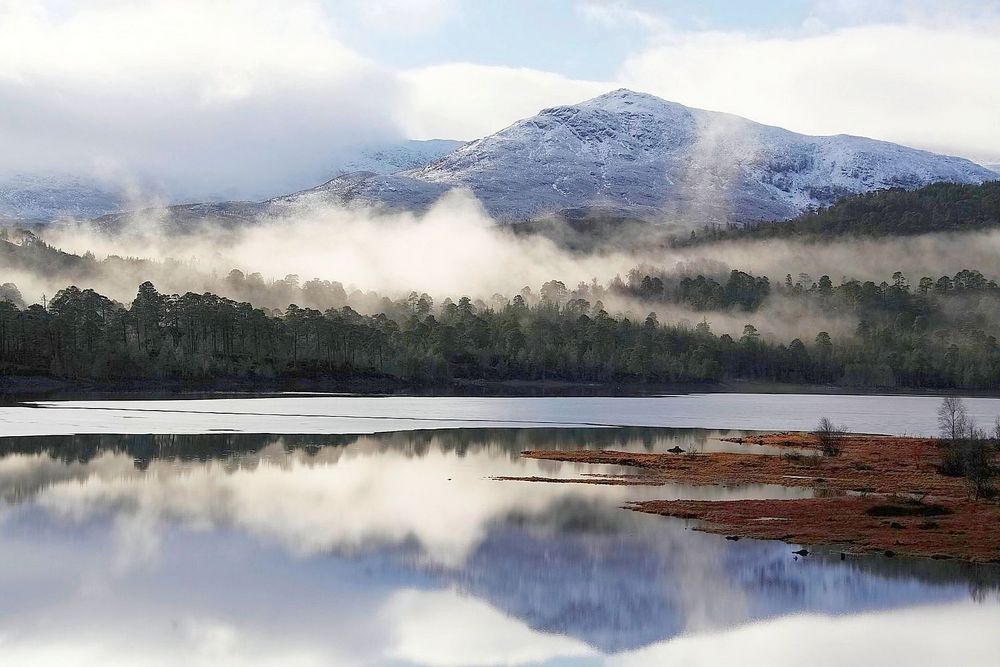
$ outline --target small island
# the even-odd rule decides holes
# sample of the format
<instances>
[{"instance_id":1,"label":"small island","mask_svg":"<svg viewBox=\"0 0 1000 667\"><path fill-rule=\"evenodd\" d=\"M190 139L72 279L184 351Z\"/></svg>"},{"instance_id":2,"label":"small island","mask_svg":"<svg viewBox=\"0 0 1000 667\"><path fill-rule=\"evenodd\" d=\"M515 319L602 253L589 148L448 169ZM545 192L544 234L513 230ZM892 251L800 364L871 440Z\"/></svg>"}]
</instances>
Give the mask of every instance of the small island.
<instances>
[{"instance_id":1,"label":"small island","mask_svg":"<svg viewBox=\"0 0 1000 667\"><path fill-rule=\"evenodd\" d=\"M833 548L846 555L879 554L1000 563L1000 508L992 482L1000 462L1000 429L990 438L969 420L960 399L944 399L939 415L948 437L934 438L847 434L832 427L826 419L814 433L792 432L754 435L736 439L748 446L748 453L715 453L528 450L521 453L526 458L629 467L634 473L613 475L589 475L574 479L504 478L539 482L638 485L676 483L707 485L768 484L815 489L812 498L720 501L687 500L631 502L625 506L631 510L697 521L694 529L724 535L731 539L749 538L779 540L794 544ZM777 455L752 452L754 444L788 449L788 453Z\"/></svg>"}]
</instances>

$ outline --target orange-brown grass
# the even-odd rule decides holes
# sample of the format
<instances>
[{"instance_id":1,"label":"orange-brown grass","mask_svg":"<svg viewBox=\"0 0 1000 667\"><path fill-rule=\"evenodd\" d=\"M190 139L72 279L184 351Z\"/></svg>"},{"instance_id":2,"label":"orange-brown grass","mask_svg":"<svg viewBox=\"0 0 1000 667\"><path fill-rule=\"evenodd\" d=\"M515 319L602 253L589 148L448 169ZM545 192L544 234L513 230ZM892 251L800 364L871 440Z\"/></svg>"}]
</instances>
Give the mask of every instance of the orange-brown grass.
<instances>
[{"instance_id":1,"label":"orange-brown grass","mask_svg":"<svg viewBox=\"0 0 1000 667\"><path fill-rule=\"evenodd\" d=\"M970 499L963 479L942 475L938 469L942 454L941 443L934 439L879 436L847 436L840 439L841 453L833 457L792 453L777 456L748 453L671 454L584 450L572 451L527 451L522 454L529 458L625 466L638 470L634 475L588 476L570 480L529 479L533 480L609 484L657 484L671 482L694 484L773 484L817 489L818 498L787 500L693 501L652 501L629 503L628 507L637 511L698 520L698 530L736 536L781 540L801 544L835 545L850 552L868 552L1000 562L1000 503ZM819 446L812 434L782 433L746 437L744 443L819 450Z\"/></svg>"}]
</instances>

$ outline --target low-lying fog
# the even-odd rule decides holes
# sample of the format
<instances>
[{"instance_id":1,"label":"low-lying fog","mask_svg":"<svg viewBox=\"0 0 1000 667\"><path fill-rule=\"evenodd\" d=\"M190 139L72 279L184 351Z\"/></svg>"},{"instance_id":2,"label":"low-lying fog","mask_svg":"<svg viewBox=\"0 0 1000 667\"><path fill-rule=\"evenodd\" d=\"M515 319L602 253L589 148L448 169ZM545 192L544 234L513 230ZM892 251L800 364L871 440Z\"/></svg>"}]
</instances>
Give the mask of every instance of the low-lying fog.
<instances>
[{"instance_id":1,"label":"low-lying fog","mask_svg":"<svg viewBox=\"0 0 1000 667\"><path fill-rule=\"evenodd\" d=\"M200 230L181 235L165 233L166 221L152 213L134 214L119 233L102 233L85 222L54 225L43 233L44 241L71 254L93 253L97 261L113 255L154 260L146 263L108 262L86 276L68 274L46 267L30 272L0 268L0 282L16 282L29 304L71 283L92 288L128 304L142 280L152 280L161 292L210 291L226 293L224 277L235 267L248 275L257 271L266 283L293 274L303 282L314 278L341 282L345 287L399 299L412 291L428 293L437 300L467 296L489 302L496 294L511 297L527 286L536 291L546 280L560 280L571 290L581 282L605 284L641 264L693 276L702 273L724 281L730 268L770 277L773 284L783 281L786 274L829 275L835 284L845 277L881 282L900 270L914 283L922 276L952 275L964 268L980 269L989 277L1000 247L1000 231L812 243L782 240L722 242L687 248L668 249L656 244L633 243L631 250L612 248L584 253L566 251L547 238L514 233L496 224L469 193L454 191L422 214L385 212L332 206L300 206L260 223L236 227L207 224ZM738 333L751 321L765 334L813 336L820 329L834 334L852 332L857 322L802 311L800 306L772 296L758 313L709 313L713 331ZM704 314L677 307L605 299L608 312L631 311L642 316L654 309L662 322L700 321ZM366 310L378 310L379 298L371 298ZM254 303L266 307L284 307L287 303Z\"/></svg>"}]
</instances>

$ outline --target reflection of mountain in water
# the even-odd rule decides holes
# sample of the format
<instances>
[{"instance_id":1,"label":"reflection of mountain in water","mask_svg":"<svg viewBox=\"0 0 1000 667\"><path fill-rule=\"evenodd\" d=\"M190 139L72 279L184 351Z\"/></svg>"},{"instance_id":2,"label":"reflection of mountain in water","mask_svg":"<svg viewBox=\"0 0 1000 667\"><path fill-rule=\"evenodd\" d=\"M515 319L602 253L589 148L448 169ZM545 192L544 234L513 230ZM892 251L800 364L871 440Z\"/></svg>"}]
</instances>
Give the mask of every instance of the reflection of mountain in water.
<instances>
[{"instance_id":1,"label":"reflection of mountain in water","mask_svg":"<svg viewBox=\"0 0 1000 667\"><path fill-rule=\"evenodd\" d=\"M555 531L522 525L498 525L491 530L461 570L448 575L463 589L537 630L577 638L601 650L613 652L644 646L678 634L683 628L683 611L665 583L671 578L669 563L659 551L633 536L614 531Z\"/></svg>"},{"instance_id":2,"label":"reflection of mountain in water","mask_svg":"<svg viewBox=\"0 0 1000 667\"><path fill-rule=\"evenodd\" d=\"M927 561L922 568L909 569L903 561L869 557L855 561L793 557L794 547L781 543L746 540L731 542L716 536L687 531L680 522L618 512L613 508L595 504L571 504L556 509L544 524L514 520L495 525L461 569L442 573L448 580L537 630L571 636L605 652L618 652L642 647L692 631L727 627L761 619L801 613L839 614L889 609L912 604L961 599L969 595L969 570ZM979 589L1000 589L1000 568L992 568Z\"/></svg>"}]
</instances>

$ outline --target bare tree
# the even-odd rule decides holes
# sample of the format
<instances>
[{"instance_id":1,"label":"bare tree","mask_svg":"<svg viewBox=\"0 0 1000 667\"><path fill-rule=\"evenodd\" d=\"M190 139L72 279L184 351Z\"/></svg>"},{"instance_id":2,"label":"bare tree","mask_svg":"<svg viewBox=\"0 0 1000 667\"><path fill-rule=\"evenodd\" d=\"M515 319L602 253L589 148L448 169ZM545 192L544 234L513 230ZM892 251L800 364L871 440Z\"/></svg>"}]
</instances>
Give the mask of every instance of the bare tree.
<instances>
[{"instance_id":1,"label":"bare tree","mask_svg":"<svg viewBox=\"0 0 1000 667\"><path fill-rule=\"evenodd\" d=\"M961 399L949 398L943 401L938 413L942 437L945 442L940 472L946 475L964 478L968 488L970 497L976 500L985 497L991 497L996 493L993 483L999 472L993 461L996 444L1000 436L1000 419L995 422L992 435L978 427L973 419L968 416Z\"/></svg>"},{"instance_id":2,"label":"bare tree","mask_svg":"<svg viewBox=\"0 0 1000 667\"><path fill-rule=\"evenodd\" d=\"M963 400L957 397L945 397L937 410L939 427L942 438L948 439L954 442L963 437L969 425L968 413Z\"/></svg>"},{"instance_id":3,"label":"bare tree","mask_svg":"<svg viewBox=\"0 0 1000 667\"><path fill-rule=\"evenodd\" d=\"M822 451L825 456L836 456L840 454L842 448L841 443L841 438L848 431L844 426L838 427L828 417L822 417L813 433L820 445Z\"/></svg>"}]
</instances>

